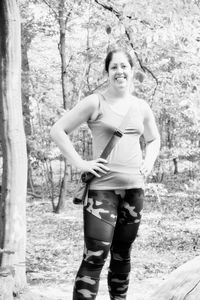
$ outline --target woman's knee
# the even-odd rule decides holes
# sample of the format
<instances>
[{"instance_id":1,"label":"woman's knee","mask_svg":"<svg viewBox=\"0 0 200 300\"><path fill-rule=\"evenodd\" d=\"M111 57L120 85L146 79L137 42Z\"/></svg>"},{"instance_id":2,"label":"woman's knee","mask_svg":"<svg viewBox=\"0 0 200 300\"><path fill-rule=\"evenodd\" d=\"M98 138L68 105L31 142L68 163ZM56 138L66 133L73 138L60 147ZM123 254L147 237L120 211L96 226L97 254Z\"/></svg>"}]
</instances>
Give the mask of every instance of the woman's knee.
<instances>
[{"instance_id":1,"label":"woman's knee","mask_svg":"<svg viewBox=\"0 0 200 300\"><path fill-rule=\"evenodd\" d=\"M99 278L102 269L104 265L110 249L110 244L109 242L101 241L90 238L86 238L85 240L85 244L83 256L83 259L80 267L78 273L79 276L89 276L93 278Z\"/></svg>"},{"instance_id":2,"label":"woman's knee","mask_svg":"<svg viewBox=\"0 0 200 300\"><path fill-rule=\"evenodd\" d=\"M87 263L94 265L96 265L103 266L105 262L109 252L110 248L110 242L98 240L93 238L88 238L88 236L85 240L85 245L84 249L83 260Z\"/></svg>"},{"instance_id":3,"label":"woman's knee","mask_svg":"<svg viewBox=\"0 0 200 300\"><path fill-rule=\"evenodd\" d=\"M126 242L128 243L121 243L113 245L112 244L111 251L110 250L111 254L110 268L112 272L116 272L117 273L121 272L124 273L129 273L130 271L130 260L132 244L130 241L130 243Z\"/></svg>"}]
</instances>

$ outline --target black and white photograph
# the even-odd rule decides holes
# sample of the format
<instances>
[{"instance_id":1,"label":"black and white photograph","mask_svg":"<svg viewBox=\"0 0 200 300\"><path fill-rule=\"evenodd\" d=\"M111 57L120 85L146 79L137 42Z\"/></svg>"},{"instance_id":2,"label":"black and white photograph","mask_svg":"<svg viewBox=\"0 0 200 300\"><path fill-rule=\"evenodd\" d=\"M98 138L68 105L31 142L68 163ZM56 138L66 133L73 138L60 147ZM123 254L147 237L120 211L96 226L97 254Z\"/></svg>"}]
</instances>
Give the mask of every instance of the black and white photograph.
<instances>
[{"instance_id":1,"label":"black and white photograph","mask_svg":"<svg viewBox=\"0 0 200 300\"><path fill-rule=\"evenodd\" d=\"M200 300L200 95L200 0L194 0L29 0L0 0L0 300Z\"/></svg>"}]
</instances>

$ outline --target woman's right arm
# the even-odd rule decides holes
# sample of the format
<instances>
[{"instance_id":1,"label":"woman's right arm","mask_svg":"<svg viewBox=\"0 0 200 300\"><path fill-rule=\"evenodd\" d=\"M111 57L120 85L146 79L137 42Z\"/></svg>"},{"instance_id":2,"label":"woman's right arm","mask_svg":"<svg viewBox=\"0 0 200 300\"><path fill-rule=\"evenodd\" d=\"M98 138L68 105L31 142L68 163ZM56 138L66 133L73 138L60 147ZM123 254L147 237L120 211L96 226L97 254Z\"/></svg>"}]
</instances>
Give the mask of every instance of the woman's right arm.
<instances>
[{"instance_id":1,"label":"woman's right arm","mask_svg":"<svg viewBox=\"0 0 200 300\"><path fill-rule=\"evenodd\" d=\"M63 115L53 126L50 133L52 138L59 148L64 156L66 157L71 164L78 168L83 172L92 172L95 176L100 177L100 175L96 172L105 173L110 170L104 165L107 161L101 158L94 160L89 161L83 160L79 154L78 154L69 138L68 134L70 133L79 126L83 123L88 121L88 120L93 118L98 112L99 103L97 95L92 95L87 97L81 101L71 110Z\"/></svg>"}]
</instances>

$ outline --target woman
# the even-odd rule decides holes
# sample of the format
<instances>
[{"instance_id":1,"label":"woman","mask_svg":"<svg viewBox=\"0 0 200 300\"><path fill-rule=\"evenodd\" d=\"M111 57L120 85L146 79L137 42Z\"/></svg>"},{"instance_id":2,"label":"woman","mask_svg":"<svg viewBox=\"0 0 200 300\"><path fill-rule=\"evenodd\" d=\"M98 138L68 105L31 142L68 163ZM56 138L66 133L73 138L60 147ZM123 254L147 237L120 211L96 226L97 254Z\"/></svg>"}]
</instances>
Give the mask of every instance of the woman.
<instances>
[{"instance_id":1,"label":"woman","mask_svg":"<svg viewBox=\"0 0 200 300\"><path fill-rule=\"evenodd\" d=\"M109 52L105 60L105 68L109 81L109 86L101 95L93 94L84 99L62 117L52 128L51 135L65 157L83 172L88 171L96 175L91 183L87 201L84 205L84 241L85 247L82 261L75 280L73 300L96 299L101 270L110 251L110 262L108 274L108 284L110 299L115 300L126 299L129 281L130 265L130 255L132 244L136 237L140 222L144 196L144 178L150 173L159 152L160 142L158 131L152 111L146 102L133 96L129 90L133 79L133 62L130 55L121 49ZM93 148L94 160L88 161L83 160L75 150L67 135L84 122L87 122L92 132L93 138ZM113 127L118 127L128 110L132 111L123 135L106 160L99 157L111 135ZM145 137L146 145L145 157L143 161L139 140L141 135Z\"/></svg>"}]
</instances>

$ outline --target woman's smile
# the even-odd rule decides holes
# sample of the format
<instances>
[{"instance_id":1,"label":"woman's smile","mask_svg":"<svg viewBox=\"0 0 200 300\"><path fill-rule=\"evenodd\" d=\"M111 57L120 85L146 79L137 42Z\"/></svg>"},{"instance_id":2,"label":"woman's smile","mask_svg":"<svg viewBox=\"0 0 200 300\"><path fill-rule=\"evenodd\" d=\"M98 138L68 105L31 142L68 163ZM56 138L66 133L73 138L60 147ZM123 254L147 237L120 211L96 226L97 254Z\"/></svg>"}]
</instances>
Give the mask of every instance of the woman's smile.
<instances>
[{"instance_id":1,"label":"woman's smile","mask_svg":"<svg viewBox=\"0 0 200 300\"><path fill-rule=\"evenodd\" d=\"M120 75L116 75L115 78L116 80L121 79L126 79L127 77L128 76L122 74Z\"/></svg>"},{"instance_id":2,"label":"woman's smile","mask_svg":"<svg viewBox=\"0 0 200 300\"><path fill-rule=\"evenodd\" d=\"M119 74L121 75L117 75L114 77L115 81L118 86L123 86L123 87L127 85L127 76L124 74Z\"/></svg>"}]
</instances>

